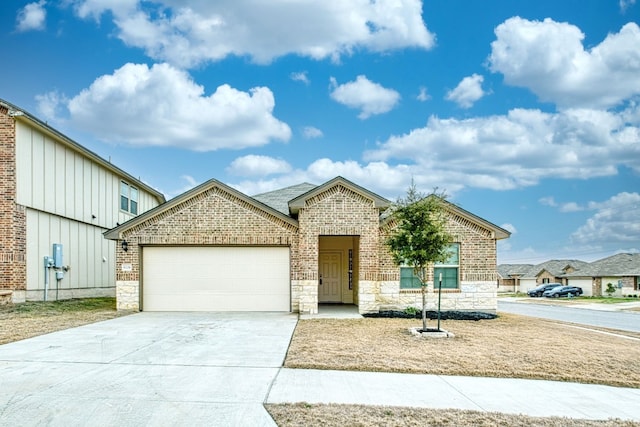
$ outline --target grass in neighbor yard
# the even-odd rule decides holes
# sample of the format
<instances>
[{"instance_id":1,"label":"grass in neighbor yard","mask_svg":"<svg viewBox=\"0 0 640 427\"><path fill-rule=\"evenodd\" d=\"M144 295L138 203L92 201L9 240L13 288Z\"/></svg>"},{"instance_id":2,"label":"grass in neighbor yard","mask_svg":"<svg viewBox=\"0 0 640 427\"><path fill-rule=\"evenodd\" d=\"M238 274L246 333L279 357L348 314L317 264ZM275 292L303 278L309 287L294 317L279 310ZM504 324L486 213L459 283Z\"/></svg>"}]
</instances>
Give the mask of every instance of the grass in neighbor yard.
<instances>
[{"instance_id":1,"label":"grass in neighbor yard","mask_svg":"<svg viewBox=\"0 0 640 427\"><path fill-rule=\"evenodd\" d=\"M122 316L130 313L116 311L116 298L89 298L42 302L28 302L12 305L0 306L0 345L56 331Z\"/></svg>"},{"instance_id":2,"label":"grass in neighbor yard","mask_svg":"<svg viewBox=\"0 0 640 427\"><path fill-rule=\"evenodd\" d=\"M445 320L440 327L456 334L454 339L424 339L412 336L408 331L408 327L421 326L421 320L372 318L358 319L311 319L298 322L285 362L286 367L297 368L397 372L490 377L542 379L640 388L640 333L613 331L569 324L502 313L497 319L476 321ZM436 327L436 321L429 321L428 327Z\"/></svg>"}]
</instances>

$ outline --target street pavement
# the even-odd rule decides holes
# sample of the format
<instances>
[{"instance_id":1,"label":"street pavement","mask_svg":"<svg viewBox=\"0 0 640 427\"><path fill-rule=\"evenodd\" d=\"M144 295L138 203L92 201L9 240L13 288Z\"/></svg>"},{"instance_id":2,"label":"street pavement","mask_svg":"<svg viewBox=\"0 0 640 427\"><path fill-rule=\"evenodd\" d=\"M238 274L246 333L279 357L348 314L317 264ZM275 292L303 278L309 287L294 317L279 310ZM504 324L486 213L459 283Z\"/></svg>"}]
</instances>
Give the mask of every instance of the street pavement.
<instances>
[{"instance_id":1,"label":"street pavement","mask_svg":"<svg viewBox=\"0 0 640 427\"><path fill-rule=\"evenodd\" d=\"M498 298L498 312L503 312L574 323L591 326L596 326L634 332L640 332L640 311L630 311L634 309L640 309L640 302L621 303L611 304L585 303L581 300L573 302L567 301L548 301L537 298L524 297L520 298Z\"/></svg>"}]
</instances>

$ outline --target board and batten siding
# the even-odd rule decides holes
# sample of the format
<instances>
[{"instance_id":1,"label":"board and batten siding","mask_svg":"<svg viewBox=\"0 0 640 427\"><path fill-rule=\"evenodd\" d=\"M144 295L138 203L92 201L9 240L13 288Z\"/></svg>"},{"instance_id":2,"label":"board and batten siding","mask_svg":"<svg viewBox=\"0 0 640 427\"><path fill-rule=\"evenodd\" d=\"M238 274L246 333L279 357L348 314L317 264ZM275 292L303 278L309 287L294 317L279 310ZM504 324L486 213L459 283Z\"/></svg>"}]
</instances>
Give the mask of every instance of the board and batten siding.
<instances>
[{"instance_id":1,"label":"board and batten siding","mask_svg":"<svg viewBox=\"0 0 640 427\"><path fill-rule=\"evenodd\" d=\"M110 229L130 219L135 216L120 210L120 186L121 178L94 161L23 123L16 122L16 141L17 203L24 206L86 223L106 229ZM138 212L141 213L159 205L154 196L139 188ZM136 183L125 181L136 187Z\"/></svg>"},{"instance_id":2,"label":"board and batten siding","mask_svg":"<svg viewBox=\"0 0 640 427\"><path fill-rule=\"evenodd\" d=\"M63 262L71 268L59 283L60 289L66 291L65 297L100 295L115 295L115 242L103 238L103 232L135 216L120 209L120 184L122 180L138 189L138 214L159 205L158 199L134 183L122 178L91 158L29 125L18 121L16 125L16 202L26 207L27 263L27 299L39 299L33 292L44 290L44 255L52 255L52 243L63 243ZM56 283L55 276L51 270L50 289L55 289Z\"/></svg>"},{"instance_id":3,"label":"board and batten siding","mask_svg":"<svg viewBox=\"0 0 640 427\"><path fill-rule=\"evenodd\" d=\"M79 296L88 296L89 292L85 295L80 291L101 288L111 288L99 292L95 295L114 295L115 275L115 242L103 238L101 228L66 218L27 208L26 214L27 222L27 293L44 290L45 274L43 259L45 255L51 255L53 242L63 244L63 264L71 267L64 275L64 279L59 282L59 289L65 291L76 290L66 297ZM49 290L55 290L57 284L53 270L48 270L50 283Z\"/></svg>"}]
</instances>

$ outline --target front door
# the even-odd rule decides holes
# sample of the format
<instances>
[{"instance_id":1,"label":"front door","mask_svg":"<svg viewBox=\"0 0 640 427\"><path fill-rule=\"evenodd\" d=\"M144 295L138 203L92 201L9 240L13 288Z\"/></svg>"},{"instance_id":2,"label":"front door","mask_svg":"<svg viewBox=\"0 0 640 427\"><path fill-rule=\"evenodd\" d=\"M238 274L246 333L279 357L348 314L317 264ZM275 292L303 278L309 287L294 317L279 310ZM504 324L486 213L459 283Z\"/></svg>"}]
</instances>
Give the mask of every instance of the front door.
<instances>
[{"instance_id":1,"label":"front door","mask_svg":"<svg viewBox=\"0 0 640 427\"><path fill-rule=\"evenodd\" d=\"M341 302L342 298L341 294L342 290L342 283L341 252L321 252L319 255L319 279L318 296L319 302Z\"/></svg>"}]
</instances>

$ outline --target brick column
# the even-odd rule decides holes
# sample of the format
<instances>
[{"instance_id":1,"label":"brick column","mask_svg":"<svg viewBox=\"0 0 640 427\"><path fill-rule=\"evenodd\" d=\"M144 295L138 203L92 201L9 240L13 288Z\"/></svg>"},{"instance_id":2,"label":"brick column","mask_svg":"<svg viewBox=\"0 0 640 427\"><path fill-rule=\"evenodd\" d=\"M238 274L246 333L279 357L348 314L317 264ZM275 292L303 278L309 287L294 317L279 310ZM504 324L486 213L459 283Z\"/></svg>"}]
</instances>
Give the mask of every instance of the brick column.
<instances>
[{"instance_id":1,"label":"brick column","mask_svg":"<svg viewBox=\"0 0 640 427\"><path fill-rule=\"evenodd\" d=\"M7 107L0 105L0 289L26 291L26 217L25 208L16 204L16 132L15 119L10 116L10 112Z\"/></svg>"}]
</instances>

